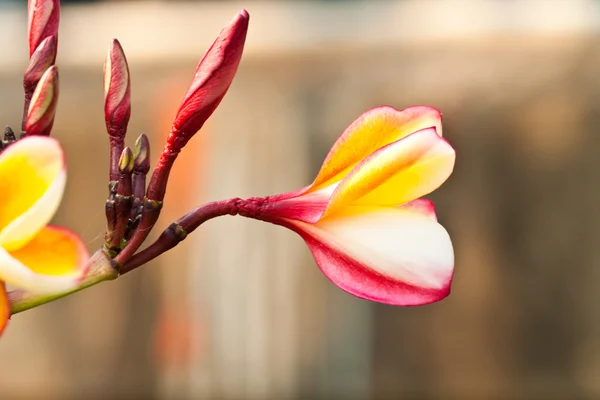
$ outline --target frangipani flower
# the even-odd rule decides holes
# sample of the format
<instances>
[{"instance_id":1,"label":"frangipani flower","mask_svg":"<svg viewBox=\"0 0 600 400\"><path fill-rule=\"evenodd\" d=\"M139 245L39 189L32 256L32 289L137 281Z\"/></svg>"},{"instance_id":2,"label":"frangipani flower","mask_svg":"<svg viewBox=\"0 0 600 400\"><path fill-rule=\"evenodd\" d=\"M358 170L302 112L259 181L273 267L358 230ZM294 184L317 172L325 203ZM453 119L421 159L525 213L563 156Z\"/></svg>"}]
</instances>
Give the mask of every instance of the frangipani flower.
<instances>
[{"instance_id":1,"label":"frangipani flower","mask_svg":"<svg viewBox=\"0 0 600 400\"><path fill-rule=\"evenodd\" d=\"M441 136L441 113L432 107L413 107L400 111L387 107L379 107L364 113L339 138L327 156L314 182L309 186L298 191L260 199L248 199L240 208L241 215L282 225L300 234L308 246L316 262L325 275L340 288L359 297L388 304L405 306L425 304L440 300L449 294L454 264L453 248L448 233L437 221L432 201L419 198L439 187L450 175L454 167L455 151Z\"/></svg>"},{"instance_id":2,"label":"frangipani flower","mask_svg":"<svg viewBox=\"0 0 600 400\"><path fill-rule=\"evenodd\" d=\"M23 139L11 145L0 154L0 191L3 195L3 200L0 206L0 298L1 304L0 309L4 310L8 307L4 283L33 293L48 294L63 292L76 288L78 283L85 273L89 256L85 246L77 236L64 228L47 225L56 212L62 198L66 180L64 156L61 148L57 141L46 137L32 136ZM0 311L0 332L6 323L8 312Z\"/></svg>"}]
</instances>

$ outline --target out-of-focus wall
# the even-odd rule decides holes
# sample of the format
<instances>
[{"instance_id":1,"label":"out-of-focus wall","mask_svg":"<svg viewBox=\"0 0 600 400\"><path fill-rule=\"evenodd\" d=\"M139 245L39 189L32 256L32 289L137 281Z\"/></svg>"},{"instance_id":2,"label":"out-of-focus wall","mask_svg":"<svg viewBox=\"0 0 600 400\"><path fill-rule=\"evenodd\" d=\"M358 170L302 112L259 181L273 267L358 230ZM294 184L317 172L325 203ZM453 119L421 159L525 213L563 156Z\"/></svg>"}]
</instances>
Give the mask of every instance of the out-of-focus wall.
<instances>
[{"instance_id":1,"label":"out-of-focus wall","mask_svg":"<svg viewBox=\"0 0 600 400\"><path fill-rule=\"evenodd\" d=\"M456 247L456 275L451 296L437 305L405 309L377 305L353 298L334 287L321 275L299 237L278 227L227 216L206 224L173 251L130 275L15 317L0 343L0 398L212 398L237 399L554 398L597 397L600 392L596 377L600 367L600 321L596 312L599 255L597 249L598 224L595 156L600 149L595 127L600 105L600 49L596 33L599 4L591 1L412 1L317 2L119 3L64 7L60 37L61 99L54 132L67 151L70 184L56 222L78 230L93 250L102 244L108 149L102 114L102 60L110 38L119 37L130 59L133 89L133 111L129 142L142 131L150 134L155 157L198 59L220 28L243 5L252 13L245 57L229 93L214 116L177 161L160 226L164 227L191 207L214 199L272 194L308 185L337 135L364 110L384 103L400 108L416 104L433 105L443 110L445 135L457 150L457 167L451 179L433 196L440 221L448 228ZM8 8L0 13L0 121L18 127L21 109L20 75L25 65L25 14Z\"/></svg>"}]
</instances>

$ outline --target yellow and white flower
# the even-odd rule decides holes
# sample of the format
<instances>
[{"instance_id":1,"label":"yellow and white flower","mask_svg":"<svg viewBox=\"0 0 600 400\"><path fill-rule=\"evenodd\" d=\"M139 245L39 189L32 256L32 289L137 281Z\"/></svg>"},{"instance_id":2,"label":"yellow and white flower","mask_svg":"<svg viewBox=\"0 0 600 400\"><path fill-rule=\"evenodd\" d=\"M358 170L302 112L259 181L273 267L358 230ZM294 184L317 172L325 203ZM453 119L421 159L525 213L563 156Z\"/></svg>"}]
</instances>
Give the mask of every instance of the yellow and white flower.
<instances>
[{"instance_id":1,"label":"yellow and white flower","mask_svg":"<svg viewBox=\"0 0 600 400\"><path fill-rule=\"evenodd\" d=\"M399 111L389 107L379 107L365 113L346 129L328 154L314 182L309 186L294 192L269 197L246 200L240 207L240 215L282 225L298 233L305 241L319 267L330 280L342 289L359 297L388 304L408 306L426 304L440 300L449 294L454 266L453 246L447 232L437 221L432 201L420 199L439 187L450 175L454 167L455 153L450 144L441 137L441 114L436 108L419 106Z\"/></svg>"},{"instance_id":2,"label":"yellow and white flower","mask_svg":"<svg viewBox=\"0 0 600 400\"><path fill-rule=\"evenodd\" d=\"M77 235L64 228L48 225L57 210L62 199L66 181L66 172L63 152L58 142L51 138L32 135L11 145L0 154L0 191L2 198L0 206L0 293L1 309L8 310L6 291L4 283L33 293L46 294L57 293L74 289L85 274L89 256L85 246ZM0 332L5 325L10 313L0 311Z\"/></svg>"}]
</instances>

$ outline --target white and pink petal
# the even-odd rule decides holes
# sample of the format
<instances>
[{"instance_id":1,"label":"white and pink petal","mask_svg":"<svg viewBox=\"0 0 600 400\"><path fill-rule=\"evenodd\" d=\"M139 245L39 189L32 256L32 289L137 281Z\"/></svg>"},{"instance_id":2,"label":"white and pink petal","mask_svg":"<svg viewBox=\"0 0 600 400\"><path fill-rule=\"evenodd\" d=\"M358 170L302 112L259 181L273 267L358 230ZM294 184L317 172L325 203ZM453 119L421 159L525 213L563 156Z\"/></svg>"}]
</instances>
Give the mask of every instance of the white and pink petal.
<instances>
[{"instance_id":1,"label":"white and pink petal","mask_svg":"<svg viewBox=\"0 0 600 400\"><path fill-rule=\"evenodd\" d=\"M322 220L315 224L309 224L297 221L287 221L283 224L296 231L304 238L321 270L334 283L342 289L358 297L388 304L404 306L421 305L441 300L449 294L453 274L454 258L452 243L446 230L428 214L414 212L409 209L380 207L372 208L354 207L340 214Z\"/></svg>"},{"instance_id":2,"label":"white and pink petal","mask_svg":"<svg viewBox=\"0 0 600 400\"><path fill-rule=\"evenodd\" d=\"M437 221L437 216L435 210L434 202L428 199L420 198L404 204L398 207L407 211L422 215L431 219L434 221Z\"/></svg>"}]
</instances>

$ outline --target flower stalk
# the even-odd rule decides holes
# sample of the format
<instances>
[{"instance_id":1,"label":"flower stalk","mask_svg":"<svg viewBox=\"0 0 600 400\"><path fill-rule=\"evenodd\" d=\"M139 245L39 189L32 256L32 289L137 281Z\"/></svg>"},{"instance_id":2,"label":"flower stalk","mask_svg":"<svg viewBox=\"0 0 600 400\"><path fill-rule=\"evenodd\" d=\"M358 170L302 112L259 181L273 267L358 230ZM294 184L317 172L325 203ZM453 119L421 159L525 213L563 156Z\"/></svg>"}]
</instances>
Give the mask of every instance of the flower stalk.
<instances>
[{"instance_id":1,"label":"flower stalk","mask_svg":"<svg viewBox=\"0 0 600 400\"><path fill-rule=\"evenodd\" d=\"M150 169L150 146L148 138L145 134L141 134L136 141L135 146L133 176L133 192L134 198L132 208L130 214L131 229L129 230L132 234L136 229L141 219L141 215L143 200L145 196L146 186L146 177Z\"/></svg>"},{"instance_id":2,"label":"flower stalk","mask_svg":"<svg viewBox=\"0 0 600 400\"><path fill-rule=\"evenodd\" d=\"M104 252L99 250L90 258L89 263L88 272L74 289L49 295L38 295L22 290L15 290L8 293L8 297L10 304L10 311L12 315L31 309L64 297L100 283L109 280L115 280L118 276L118 272L111 260Z\"/></svg>"},{"instance_id":3,"label":"flower stalk","mask_svg":"<svg viewBox=\"0 0 600 400\"><path fill-rule=\"evenodd\" d=\"M120 273L124 274L133 270L142 265L143 265L176 246L203 223L213 218L226 215L237 215L241 199L237 198L209 203L192 210L172 224L165 230L164 230L156 241L148 247L135 255L121 267Z\"/></svg>"},{"instance_id":4,"label":"flower stalk","mask_svg":"<svg viewBox=\"0 0 600 400\"><path fill-rule=\"evenodd\" d=\"M226 215L237 215L241 199L234 198L228 200L208 203L191 211L164 231L156 242L135 256L123 266L119 266L106 251L100 250L93 254L89 261L88 272L74 289L49 295L37 295L21 290L15 290L8 293L11 315L25 311L62 298L102 282L115 279L119 276L135 269L174 247L188 235L205 222L213 218Z\"/></svg>"},{"instance_id":5,"label":"flower stalk","mask_svg":"<svg viewBox=\"0 0 600 400\"><path fill-rule=\"evenodd\" d=\"M132 186L132 174L134 166L134 161L133 154L130 148L125 147L119 161L119 169L120 173L115 198L115 205L116 219L114 229L112 232L109 250L118 252L120 249L129 224L129 217L131 210L133 201Z\"/></svg>"}]
</instances>

